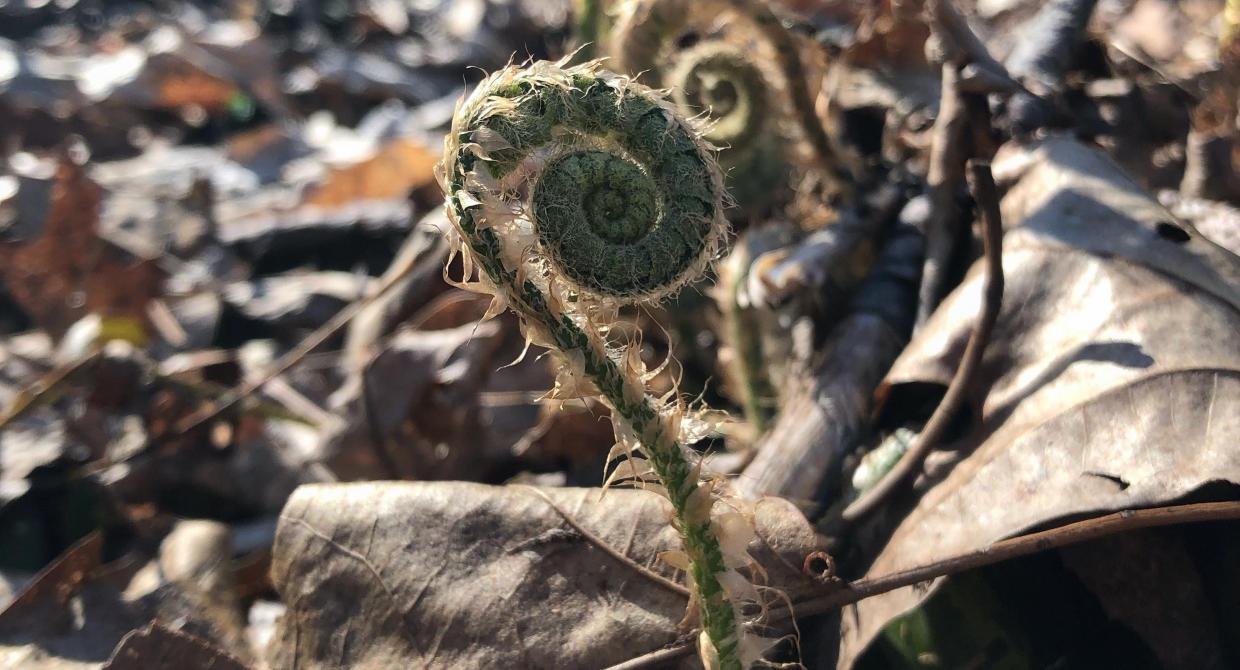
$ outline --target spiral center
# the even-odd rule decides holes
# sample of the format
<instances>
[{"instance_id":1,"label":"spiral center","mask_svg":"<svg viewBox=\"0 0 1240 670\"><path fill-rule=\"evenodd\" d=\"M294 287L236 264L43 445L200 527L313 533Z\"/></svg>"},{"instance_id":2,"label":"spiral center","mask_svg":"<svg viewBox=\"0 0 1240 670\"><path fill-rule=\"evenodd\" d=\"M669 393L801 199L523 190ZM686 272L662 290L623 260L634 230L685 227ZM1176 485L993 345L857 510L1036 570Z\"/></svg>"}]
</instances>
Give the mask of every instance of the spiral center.
<instances>
[{"instance_id":1,"label":"spiral center","mask_svg":"<svg viewBox=\"0 0 1240 670\"><path fill-rule=\"evenodd\" d=\"M591 225L601 237L612 243L627 244L637 240L646 232L648 226L639 221L635 222L625 216L627 205L626 199L623 194L610 190L601 189L588 194L585 205Z\"/></svg>"},{"instance_id":2,"label":"spiral center","mask_svg":"<svg viewBox=\"0 0 1240 670\"><path fill-rule=\"evenodd\" d=\"M740 96L736 86L732 81L715 76L700 76L701 82L701 98L703 103L710 108L713 114L717 116L723 116L729 114L736 108Z\"/></svg>"},{"instance_id":3,"label":"spiral center","mask_svg":"<svg viewBox=\"0 0 1240 670\"><path fill-rule=\"evenodd\" d=\"M708 148L665 104L633 82L578 76L569 87L548 84L533 76L534 91L525 92L521 83L504 89L517 106L511 113L488 117L485 125L513 146L491 151L487 165L493 176L511 175L518 165L541 168L532 174L523 170L519 177L533 176L528 189L528 222L536 239L531 246L504 249L537 266L540 276L555 278L583 294L627 301L654 299L675 290L707 263L723 231L718 172ZM513 239L530 245L524 229ZM505 189L504 193L513 197L525 189Z\"/></svg>"},{"instance_id":4,"label":"spiral center","mask_svg":"<svg viewBox=\"0 0 1240 670\"><path fill-rule=\"evenodd\" d=\"M631 245L641 241L651 230L658 220L658 200L653 181L633 162L608 152L597 150L583 150L561 156L546 167L535 192L535 207L544 216L561 216L580 217L594 236L611 245Z\"/></svg>"}]
</instances>

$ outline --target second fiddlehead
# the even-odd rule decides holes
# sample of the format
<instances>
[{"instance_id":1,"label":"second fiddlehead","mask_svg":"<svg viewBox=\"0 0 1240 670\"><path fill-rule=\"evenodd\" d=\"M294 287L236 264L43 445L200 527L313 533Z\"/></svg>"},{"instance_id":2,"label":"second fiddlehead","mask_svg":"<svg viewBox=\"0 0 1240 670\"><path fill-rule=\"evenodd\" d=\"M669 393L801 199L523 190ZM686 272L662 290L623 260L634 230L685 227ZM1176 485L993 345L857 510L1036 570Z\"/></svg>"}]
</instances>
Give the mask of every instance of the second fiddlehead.
<instances>
[{"instance_id":1,"label":"second fiddlehead","mask_svg":"<svg viewBox=\"0 0 1240 670\"><path fill-rule=\"evenodd\" d=\"M685 113L705 112L720 127L715 132L742 139L761 136L771 115L766 108L774 101L782 101L788 109L787 115L810 148L814 165L837 193L842 193L851 179L836 156L832 143L815 111L813 98L807 81L808 75L799 44L765 2L758 0L631 0L622 8L612 36L613 60L621 71L639 74L651 85L669 87ZM778 67L773 75L757 64L752 41L708 39L684 51L676 51L693 22L713 24L721 12L728 13L751 29ZM740 119L746 119L745 133L738 133L736 127ZM721 146L741 148L744 142L720 142ZM666 61L674 65L661 71L659 65ZM713 95L703 96L693 92L705 90Z\"/></svg>"},{"instance_id":2,"label":"second fiddlehead","mask_svg":"<svg viewBox=\"0 0 1240 670\"><path fill-rule=\"evenodd\" d=\"M725 44L704 43L682 52L669 78L672 98L682 110L708 110L713 124L703 132L706 139L719 146L725 146L734 151L743 151L762 134L770 113L767 86L761 71L751 62L735 49Z\"/></svg>"}]
</instances>

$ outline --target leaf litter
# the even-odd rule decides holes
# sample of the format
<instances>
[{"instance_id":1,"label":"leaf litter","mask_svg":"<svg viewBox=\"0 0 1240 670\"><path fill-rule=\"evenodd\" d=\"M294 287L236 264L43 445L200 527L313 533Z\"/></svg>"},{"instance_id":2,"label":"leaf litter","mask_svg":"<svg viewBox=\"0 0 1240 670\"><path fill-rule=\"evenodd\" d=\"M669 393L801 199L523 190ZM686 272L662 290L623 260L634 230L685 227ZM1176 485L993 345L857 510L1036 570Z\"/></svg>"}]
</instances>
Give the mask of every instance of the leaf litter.
<instances>
[{"instance_id":1,"label":"leaf litter","mask_svg":"<svg viewBox=\"0 0 1240 670\"><path fill-rule=\"evenodd\" d=\"M0 11L0 468L0 666L28 668L527 667L695 667L698 617L667 506L650 492L617 486L600 495L615 438L606 407L587 399L550 397L557 369L507 316L479 323L490 302L457 290L464 267L449 255L435 164L457 100L482 74L528 56L557 59L581 45L576 2L165 3L9 3ZM856 183L853 200L832 200L801 145L780 156L781 186L728 214L738 239L723 272L659 309L625 309L620 316L644 331L634 351L660 393L674 391L730 416L689 445L730 493L795 478L793 499L757 498L749 575L762 592L772 661L844 668L1099 666L1222 668L1239 664L1235 520L1132 531L852 600L856 584L983 550L1000 541L1117 511L1240 499L1240 296L1236 9L1221 0L925 3L778 2L776 12L810 67L817 116ZM951 381L983 302L977 206L961 181L929 199L945 66L991 102L965 126L999 148L991 163L1001 197L1005 289L995 330L950 431L876 514L850 526L838 513L897 460L880 445L914 441ZM956 218L941 304L915 304L925 244L942 218ZM659 53L719 38L749 44L727 12L697 21ZM787 610L829 596L850 602L833 615L796 618ZM600 11L602 35L626 1Z\"/></svg>"}]
</instances>

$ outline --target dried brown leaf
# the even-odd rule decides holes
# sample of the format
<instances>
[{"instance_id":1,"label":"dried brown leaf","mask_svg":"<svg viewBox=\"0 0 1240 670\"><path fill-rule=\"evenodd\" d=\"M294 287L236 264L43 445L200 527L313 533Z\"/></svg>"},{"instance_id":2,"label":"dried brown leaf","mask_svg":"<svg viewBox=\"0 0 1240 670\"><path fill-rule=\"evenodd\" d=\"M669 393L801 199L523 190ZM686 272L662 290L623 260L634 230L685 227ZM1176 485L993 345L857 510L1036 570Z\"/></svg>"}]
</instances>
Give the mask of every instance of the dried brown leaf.
<instances>
[{"instance_id":1,"label":"dried brown leaf","mask_svg":"<svg viewBox=\"0 0 1240 670\"><path fill-rule=\"evenodd\" d=\"M677 532L668 524L669 505L659 496L639 490L613 490L600 498L598 489L532 489L528 487L492 487L463 483L377 483L306 486L293 495L282 516L273 553L273 582L289 607L273 642L272 668L325 665L354 667L495 668L524 667L597 668L615 664L677 640L686 605L685 596L611 556L572 528L539 492L544 493L580 525L637 564L675 580L673 569L656 559L659 552L678 548ZM807 584L799 569L805 555L819 548L812 528L788 502L768 498L757 505L757 527L769 544L754 547L754 554L769 572L771 585L789 590Z\"/></svg>"},{"instance_id":2,"label":"dried brown leaf","mask_svg":"<svg viewBox=\"0 0 1240 670\"><path fill-rule=\"evenodd\" d=\"M58 337L73 323L88 313L97 313L104 317L125 317L145 323L147 302L160 295L163 273L152 261L131 259L100 237L98 228L101 190L86 174L84 169L66 157L59 162L51 195L51 206L41 235L31 242L0 244L0 272L10 295L32 318L36 324Z\"/></svg>"},{"instance_id":3,"label":"dried brown leaf","mask_svg":"<svg viewBox=\"0 0 1240 670\"><path fill-rule=\"evenodd\" d=\"M995 541L1066 517L1167 503L1218 480L1240 483L1240 315L1240 260L1175 220L1099 152L1062 137L1027 147L1009 147L1000 153L995 171L1015 181L1001 203L1009 229L1004 244L1005 291L1003 309L977 383L974 404L982 419L972 431L950 447L967 456L917 501L871 566L869 575L884 574L983 548ZM945 384L954 369L981 306L981 273L975 267L961 287L946 301L895 364L885 384L894 410L905 384ZM846 617L840 668L847 668L890 620L922 602L934 589L908 588L863 601Z\"/></svg>"},{"instance_id":4,"label":"dried brown leaf","mask_svg":"<svg viewBox=\"0 0 1240 670\"><path fill-rule=\"evenodd\" d=\"M76 543L52 563L37 574L0 612L0 627L18 624L22 618L31 614L41 601L50 600L62 606L100 565L102 557L103 539L101 532L92 532Z\"/></svg>"},{"instance_id":5,"label":"dried brown leaf","mask_svg":"<svg viewBox=\"0 0 1240 670\"><path fill-rule=\"evenodd\" d=\"M453 479L483 477L503 455L487 449L486 431L480 420L477 391L500 363L495 356L504 339L513 335L513 329L501 327L502 321L472 322L440 330L406 330L394 334L361 370L332 395L331 408L341 421L324 428L321 447L333 472L345 479L390 478Z\"/></svg>"},{"instance_id":6,"label":"dried brown leaf","mask_svg":"<svg viewBox=\"0 0 1240 670\"><path fill-rule=\"evenodd\" d=\"M309 195L303 204L308 207L336 209L357 201L403 199L407 198L410 192L420 189L435 188L434 167L440 155L429 150L420 142L406 138L398 138L379 148L373 156L352 165L335 168Z\"/></svg>"},{"instance_id":7,"label":"dried brown leaf","mask_svg":"<svg viewBox=\"0 0 1240 670\"><path fill-rule=\"evenodd\" d=\"M172 535L164 544L159 561L144 565L128 560L101 566L102 536L96 533L79 542L38 575L0 616L0 667L39 670L81 670L99 668L111 657L116 661L115 647L130 631L155 621L224 648L244 650L243 632L230 585L209 575L227 570L227 563L219 558L220 534L214 535L215 548L191 557L184 556L183 538L202 532ZM139 666L113 666L163 668L156 657ZM180 577L166 578L164 565L183 572ZM229 668L233 665L200 665L181 666ZM135 640L133 644L160 643L156 640ZM226 550L228 540L225 533L221 543ZM211 591L204 590L203 584L211 583Z\"/></svg>"}]
</instances>

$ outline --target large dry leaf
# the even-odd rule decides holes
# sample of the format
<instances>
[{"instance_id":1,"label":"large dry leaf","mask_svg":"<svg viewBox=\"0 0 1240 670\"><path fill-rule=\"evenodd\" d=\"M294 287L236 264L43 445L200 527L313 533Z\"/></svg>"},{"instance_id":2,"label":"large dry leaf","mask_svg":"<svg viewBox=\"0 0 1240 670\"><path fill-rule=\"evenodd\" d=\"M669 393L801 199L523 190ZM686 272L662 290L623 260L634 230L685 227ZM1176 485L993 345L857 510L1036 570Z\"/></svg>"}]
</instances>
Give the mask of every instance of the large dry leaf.
<instances>
[{"instance_id":1,"label":"large dry leaf","mask_svg":"<svg viewBox=\"0 0 1240 670\"><path fill-rule=\"evenodd\" d=\"M613 490L601 497L597 489L542 489L431 482L318 485L302 487L291 498L282 515L273 551L272 578L288 607L272 645L272 667L429 668L597 668L613 665L677 640L687 597L611 556L574 529L548 499L582 527L639 564L673 579L672 570L655 558L659 552L678 548L678 538L668 522L670 508L660 496L640 490ZM799 570L806 554L818 549L815 533L796 509L782 500L766 499L756 505L759 536L752 553L769 570L769 584L790 590L807 585Z\"/></svg>"},{"instance_id":2,"label":"large dry leaf","mask_svg":"<svg viewBox=\"0 0 1240 670\"><path fill-rule=\"evenodd\" d=\"M981 425L952 447L968 456L922 496L873 563L868 574L878 575L942 559L1065 517L1167 503L1216 480L1240 481L1240 260L1182 224L1141 191L1101 153L1068 139L1052 138L1031 147L1007 147L996 160L995 173L1015 183L1001 202L1008 229L1004 246L1005 291L1003 308L975 389ZM979 267L964 281L895 363L886 383L892 409L905 383L946 384L957 364L980 307L982 291ZM934 590L909 588L864 601L845 619L840 667L848 667L889 621L919 604Z\"/></svg>"},{"instance_id":3,"label":"large dry leaf","mask_svg":"<svg viewBox=\"0 0 1240 670\"><path fill-rule=\"evenodd\" d=\"M440 330L405 330L395 333L359 372L349 378L332 395L328 408L340 419L322 427L320 447L327 464L340 479L408 478L421 479L460 479L485 476L508 457L507 450L489 448L488 429L481 421L477 392L501 362L496 356L505 340L514 336L516 331L497 320L478 324L476 311L466 324Z\"/></svg>"},{"instance_id":4,"label":"large dry leaf","mask_svg":"<svg viewBox=\"0 0 1240 670\"><path fill-rule=\"evenodd\" d=\"M164 668L150 652L177 653L189 643L197 642L203 662L195 667L232 668L224 663L224 656L205 653L213 648L228 649L248 657L230 578L230 549L227 527L209 522L187 522L193 528L173 533L163 542L158 559L144 565L128 559L102 566L103 537L97 531L78 543L40 573L0 612L0 667L36 670L95 670L112 660L110 667ZM128 632L154 622L176 637L145 635L123 642ZM141 664L125 666L123 659L136 652ZM223 530L214 532L202 526L214 526ZM196 666L191 664L178 666L186 670ZM117 654L128 646L128 653Z\"/></svg>"}]
</instances>

